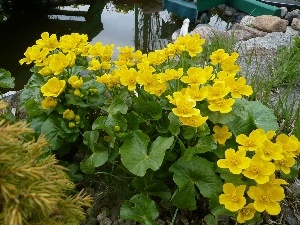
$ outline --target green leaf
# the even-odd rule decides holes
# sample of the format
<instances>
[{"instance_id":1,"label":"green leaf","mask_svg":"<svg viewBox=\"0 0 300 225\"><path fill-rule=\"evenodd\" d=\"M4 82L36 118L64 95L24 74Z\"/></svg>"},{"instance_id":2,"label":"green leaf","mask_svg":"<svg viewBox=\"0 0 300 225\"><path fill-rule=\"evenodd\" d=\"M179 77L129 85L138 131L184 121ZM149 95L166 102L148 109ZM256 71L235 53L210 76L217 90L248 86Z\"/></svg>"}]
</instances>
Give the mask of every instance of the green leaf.
<instances>
[{"instance_id":1,"label":"green leaf","mask_svg":"<svg viewBox=\"0 0 300 225\"><path fill-rule=\"evenodd\" d=\"M85 131L83 135L83 143L88 146L91 151L94 152L95 152L95 144L96 144L99 137L99 135L98 131L94 131L96 130L92 131Z\"/></svg>"},{"instance_id":2,"label":"green leaf","mask_svg":"<svg viewBox=\"0 0 300 225\"><path fill-rule=\"evenodd\" d=\"M126 121L125 116L119 113L114 115L110 114L108 115L106 120L104 124L112 130L116 129L115 128L115 126L119 126L120 128L121 129L117 132L125 132L127 128L127 119Z\"/></svg>"},{"instance_id":3,"label":"green leaf","mask_svg":"<svg viewBox=\"0 0 300 225\"><path fill-rule=\"evenodd\" d=\"M65 98L67 102L67 105L73 105L81 107L88 107L88 103L87 105L80 97L75 96L72 94L65 94Z\"/></svg>"},{"instance_id":4,"label":"green leaf","mask_svg":"<svg viewBox=\"0 0 300 225\"><path fill-rule=\"evenodd\" d=\"M222 191L222 182L220 178L216 175L215 171L214 164L203 158L197 156L193 156L189 161L182 157L178 160L171 166L169 170L174 173L173 179L178 186L178 192L174 196L172 201L174 205L180 208L188 208L189 210L193 210L197 208L196 203L197 191L194 185L196 185L202 195L209 198L214 195L219 195Z\"/></svg>"},{"instance_id":5,"label":"green leaf","mask_svg":"<svg viewBox=\"0 0 300 225\"><path fill-rule=\"evenodd\" d=\"M146 195L150 195L157 196L166 201L169 201L171 197L171 192L167 185L163 182L165 181L161 179L157 179L153 178L152 173L149 177L148 173L149 174L148 172L144 177L135 177L133 181L133 186L141 193L145 193Z\"/></svg>"},{"instance_id":6,"label":"green leaf","mask_svg":"<svg viewBox=\"0 0 300 225\"><path fill-rule=\"evenodd\" d=\"M241 117L235 117L235 119L227 124L227 125L232 133L236 136L240 134L249 134L251 131L256 129L256 127L253 121L250 116L249 114L247 118L246 116L246 119L242 119Z\"/></svg>"},{"instance_id":7,"label":"green leaf","mask_svg":"<svg viewBox=\"0 0 300 225\"><path fill-rule=\"evenodd\" d=\"M277 131L279 128L276 117L274 115L271 109L261 103L262 102L256 101L249 101L245 99L240 99L240 100L245 107L257 128L261 128L265 130L265 132L272 130Z\"/></svg>"},{"instance_id":8,"label":"green leaf","mask_svg":"<svg viewBox=\"0 0 300 225\"><path fill-rule=\"evenodd\" d=\"M94 122L93 121L92 130L101 129L105 129L105 124L107 117L108 116L99 116Z\"/></svg>"},{"instance_id":9,"label":"green leaf","mask_svg":"<svg viewBox=\"0 0 300 225\"><path fill-rule=\"evenodd\" d=\"M0 87L3 88L14 88L15 84L15 82L14 84L15 78L13 77L11 77L11 73L10 72L5 70L6 69L0 69Z\"/></svg>"},{"instance_id":10,"label":"green leaf","mask_svg":"<svg viewBox=\"0 0 300 225\"><path fill-rule=\"evenodd\" d=\"M133 220L139 222L144 225L156 225L155 219L159 216L159 214L154 201L144 195L138 194L134 196L128 201L129 200L123 202L120 212L120 217L123 219L128 219Z\"/></svg>"},{"instance_id":11,"label":"green leaf","mask_svg":"<svg viewBox=\"0 0 300 225\"><path fill-rule=\"evenodd\" d=\"M45 135L50 145L50 148L53 150L57 150L63 144L63 140L62 138L64 135L59 125L58 126L58 122L51 118L48 118L44 123L41 128L41 133Z\"/></svg>"},{"instance_id":12,"label":"green leaf","mask_svg":"<svg viewBox=\"0 0 300 225\"><path fill-rule=\"evenodd\" d=\"M183 130L183 135L186 140L189 140L193 138L197 131L197 128L186 126L188 127L184 127Z\"/></svg>"},{"instance_id":13,"label":"green leaf","mask_svg":"<svg viewBox=\"0 0 300 225\"><path fill-rule=\"evenodd\" d=\"M180 133L180 129L181 123L178 117L171 112L170 112L168 117L170 121L170 126L169 128L171 132L174 136L176 136Z\"/></svg>"},{"instance_id":14,"label":"green leaf","mask_svg":"<svg viewBox=\"0 0 300 225\"><path fill-rule=\"evenodd\" d=\"M161 118L162 114L162 107L159 102L151 100L146 100L142 97L138 96L140 97L138 97L134 99L133 108L139 115L141 117L146 120L157 120Z\"/></svg>"},{"instance_id":15,"label":"green leaf","mask_svg":"<svg viewBox=\"0 0 300 225\"><path fill-rule=\"evenodd\" d=\"M212 151L217 148L217 144L213 137L211 136L204 136L206 137L199 138L199 139L196 145L192 147L189 147L186 151L184 155L187 159L188 160L190 160L192 156L196 155L194 154L209 152L207 151Z\"/></svg>"},{"instance_id":16,"label":"green leaf","mask_svg":"<svg viewBox=\"0 0 300 225\"><path fill-rule=\"evenodd\" d=\"M204 221L206 225L218 225L218 219L211 214L208 214L208 215L204 217Z\"/></svg>"},{"instance_id":17,"label":"green leaf","mask_svg":"<svg viewBox=\"0 0 300 225\"><path fill-rule=\"evenodd\" d=\"M26 110L29 116L35 117L40 115L44 113L44 110L40 107L42 106L33 99L31 99L27 101L25 105L26 106Z\"/></svg>"},{"instance_id":18,"label":"green leaf","mask_svg":"<svg viewBox=\"0 0 300 225\"><path fill-rule=\"evenodd\" d=\"M102 151L94 152L93 154L86 158L80 163L80 167L83 172L87 174L91 174L95 172L95 168L103 165L108 159L108 153L107 149L103 149Z\"/></svg>"},{"instance_id":19,"label":"green leaf","mask_svg":"<svg viewBox=\"0 0 300 225\"><path fill-rule=\"evenodd\" d=\"M148 150L148 144L150 140L148 136L144 134L140 131L135 131L130 139L127 139L120 148L121 160L125 167L132 173L138 176L144 176L147 170L147 169L158 170L162 163L165 155L166 150L172 145L174 139L173 137L167 138L158 136L151 146Z\"/></svg>"},{"instance_id":20,"label":"green leaf","mask_svg":"<svg viewBox=\"0 0 300 225\"><path fill-rule=\"evenodd\" d=\"M140 123L138 114L134 112L130 112L126 114L125 113L125 117L127 121L128 130L138 130L139 128L139 123Z\"/></svg>"},{"instance_id":21,"label":"green leaf","mask_svg":"<svg viewBox=\"0 0 300 225\"><path fill-rule=\"evenodd\" d=\"M156 124L156 128L159 133L167 133L169 129L170 123L168 116L168 114L164 113L162 113L162 117L158 120Z\"/></svg>"},{"instance_id":22,"label":"green leaf","mask_svg":"<svg viewBox=\"0 0 300 225\"><path fill-rule=\"evenodd\" d=\"M106 105L105 109L108 113L113 115L118 113L125 114L127 113L128 107L126 104L124 99L119 96L115 96L112 102L108 107Z\"/></svg>"}]
</instances>

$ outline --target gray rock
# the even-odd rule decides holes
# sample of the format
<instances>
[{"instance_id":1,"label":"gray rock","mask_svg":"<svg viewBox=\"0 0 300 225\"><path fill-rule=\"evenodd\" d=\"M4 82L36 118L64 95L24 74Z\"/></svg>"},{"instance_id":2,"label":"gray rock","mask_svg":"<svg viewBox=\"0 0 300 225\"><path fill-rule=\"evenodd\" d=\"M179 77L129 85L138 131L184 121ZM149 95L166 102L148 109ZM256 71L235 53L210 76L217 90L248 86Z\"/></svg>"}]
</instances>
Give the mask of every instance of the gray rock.
<instances>
[{"instance_id":1,"label":"gray rock","mask_svg":"<svg viewBox=\"0 0 300 225\"><path fill-rule=\"evenodd\" d=\"M244 40L248 40L252 38L258 37L262 37L267 35L267 32L260 31L254 28L247 26L246 26L239 24L234 24L232 28L232 29L234 32L235 39L239 41Z\"/></svg>"},{"instance_id":2,"label":"gray rock","mask_svg":"<svg viewBox=\"0 0 300 225\"><path fill-rule=\"evenodd\" d=\"M291 27L295 30L300 31L300 19L297 18L293 18L291 25Z\"/></svg>"},{"instance_id":3,"label":"gray rock","mask_svg":"<svg viewBox=\"0 0 300 225\"><path fill-rule=\"evenodd\" d=\"M284 18L286 15L288 11L289 10L285 7L281 7L281 18Z\"/></svg>"},{"instance_id":4,"label":"gray rock","mask_svg":"<svg viewBox=\"0 0 300 225\"><path fill-rule=\"evenodd\" d=\"M287 12L284 18L285 19L289 21L289 26L292 22L293 18L297 18L300 19L300 10L298 9L296 9L290 12Z\"/></svg>"},{"instance_id":5,"label":"gray rock","mask_svg":"<svg viewBox=\"0 0 300 225\"><path fill-rule=\"evenodd\" d=\"M247 15L243 17L240 22L240 25L247 26L251 26L253 22L253 21L255 18L256 17L252 16Z\"/></svg>"}]
</instances>

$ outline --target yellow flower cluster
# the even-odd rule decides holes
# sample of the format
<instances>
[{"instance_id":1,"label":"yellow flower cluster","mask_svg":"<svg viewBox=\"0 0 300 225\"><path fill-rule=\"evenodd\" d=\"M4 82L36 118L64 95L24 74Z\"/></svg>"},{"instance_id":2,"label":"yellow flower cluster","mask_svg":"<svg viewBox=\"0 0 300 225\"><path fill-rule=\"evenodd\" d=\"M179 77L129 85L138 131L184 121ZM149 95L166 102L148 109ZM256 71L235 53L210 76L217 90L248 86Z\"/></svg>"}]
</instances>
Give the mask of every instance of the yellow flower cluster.
<instances>
[{"instance_id":1,"label":"yellow flower cluster","mask_svg":"<svg viewBox=\"0 0 300 225\"><path fill-rule=\"evenodd\" d=\"M225 159L221 159L216 162L219 168L227 168L232 174L242 174L247 178L254 180L258 184L255 186L249 186L247 193L248 197L254 201L246 206L246 201L243 193L246 189L246 185L236 187L231 183L224 184L223 189L224 193L219 196L219 202L225 205L225 208L231 211L238 211L237 221L242 224L247 220L251 219L256 211L261 212L265 211L271 215L278 215L281 210L279 203L285 198L284 189L279 185L287 184L284 180L275 178L275 171L281 171L286 174L290 173L292 167L295 163L295 157L300 155L300 141L293 135L289 136L282 134L276 135L274 131L265 132L263 129L257 129L252 131L249 135L241 134L236 137L236 141L239 145L237 151L231 148L225 150ZM225 143L226 139L231 136L227 126L223 130L217 126L214 130L216 132L215 137L219 143Z\"/></svg>"}]
</instances>

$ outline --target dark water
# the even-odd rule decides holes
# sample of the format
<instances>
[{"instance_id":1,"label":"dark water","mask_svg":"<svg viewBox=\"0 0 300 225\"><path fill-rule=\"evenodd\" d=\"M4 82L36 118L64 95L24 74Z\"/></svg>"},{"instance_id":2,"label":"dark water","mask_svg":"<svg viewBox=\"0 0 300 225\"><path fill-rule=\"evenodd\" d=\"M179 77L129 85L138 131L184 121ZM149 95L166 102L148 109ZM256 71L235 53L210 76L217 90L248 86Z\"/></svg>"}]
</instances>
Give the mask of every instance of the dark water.
<instances>
[{"instance_id":1,"label":"dark water","mask_svg":"<svg viewBox=\"0 0 300 225\"><path fill-rule=\"evenodd\" d=\"M0 67L10 72L16 79L16 85L14 90L21 90L31 75L29 71L31 66L24 65L20 66L19 61L28 47L34 45L36 40L40 38L41 33L46 31L52 34L57 34L58 37L75 32L87 34L91 43L100 42L104 44L115 44L115 50L114 59L118 52L116 47L123 46L132 46L146 53L153 50L162 48L171 41L172 33L182 26L182 20L166 10L162 10L162 2L157 0L116 0L112 1L94 0L81 0L74 4L63 4L52 7L44 7L38 6L27 8L22 7L18 8L10 9L0 12ZM217 18L212 18L210 23L215 26L222 24ZM193 24L190 24L190 29L192 29Z\"/></svg>"}]
</instances>

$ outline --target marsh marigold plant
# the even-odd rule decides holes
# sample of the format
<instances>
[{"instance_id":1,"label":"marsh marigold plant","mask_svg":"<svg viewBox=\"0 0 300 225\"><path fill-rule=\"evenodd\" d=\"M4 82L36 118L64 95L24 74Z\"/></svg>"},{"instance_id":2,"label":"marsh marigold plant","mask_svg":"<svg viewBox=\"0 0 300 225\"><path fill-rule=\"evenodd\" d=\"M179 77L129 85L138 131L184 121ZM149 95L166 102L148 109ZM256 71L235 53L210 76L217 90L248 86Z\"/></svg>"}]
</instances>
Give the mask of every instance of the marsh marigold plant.
<instances>
[{"instance_id":1,"label":"marsh marigold plant","mask_svg":"<svg viewBox=\"0 0 300 225\"><path fill-rule=\"evenodd\" d=\"M21 106L27 110L29 122L36 131L45 135L50 142L49 153L54 153L79 169L75 172L79 174L108 174L123 181L131 192L132 199L124 201L120 213L122 218L136 220L143 224L155 224L159 213L156 206L193 210L198 210L199 202L207 201L211 213L216 217L220 215L230 215L240 223L258 221L262 212L277 216L281 212L280 203L285 197L282 185L286 184L280 176L295 170L295 158L300 154L300 145L297 137L279 133L277 121L271 110L259 102L246 100L252 93L252 89L240 72L240 67L237 63L238 53L217 49L212 52L208 61L202 54L206 42L198 34L182 36L164 48L146 54L129 46L118 47L119 55L113 60L113 45L104 45L99 42L91 45L86 35L75 33L58 38L45 32L35 44L27 49L20 63L34 64L31 70L33 74L21 95ZM136 210L146 204L149 211Z\"/></svg>"}]
</instances>

